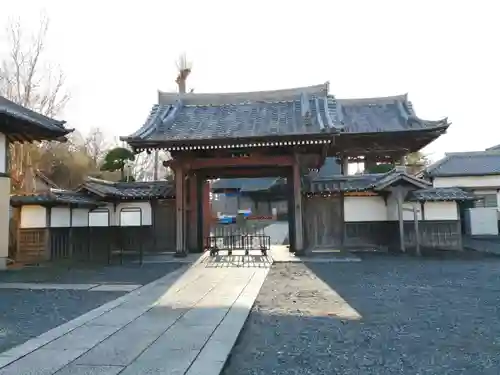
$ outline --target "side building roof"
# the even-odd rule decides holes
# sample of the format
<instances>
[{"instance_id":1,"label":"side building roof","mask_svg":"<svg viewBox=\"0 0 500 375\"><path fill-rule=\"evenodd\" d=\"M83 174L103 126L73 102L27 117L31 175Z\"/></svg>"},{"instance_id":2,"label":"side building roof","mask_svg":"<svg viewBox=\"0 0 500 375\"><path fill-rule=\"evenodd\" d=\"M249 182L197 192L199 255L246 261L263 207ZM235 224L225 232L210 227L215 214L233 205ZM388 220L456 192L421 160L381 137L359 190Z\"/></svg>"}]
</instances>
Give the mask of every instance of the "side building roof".
<instances>
[{"instance_id":1,"label":"side building roof","mask_svg":"<svg viewBox=\"0 0 500 375\"><path fill-rule=\"evenodd\" d=\"M78 189L79 192L86 191L96 195L104 199L131 200L164 199L175 197L175 189L172 183L168 181L155 181L133 182L114 182L92 178L88 178L86 182Z\"/></svg>"},{"instance_id":2,"label":"side building roof","mask_svg":"<svg viewBox=\"0 0 500 375\"><path fill-rule=\"evenodd\" d=\"M306 190L309 193L325 193L348 192L357 192L373 190L374 191L382 191L388 187L400 182L404 182L414 186L418 189L428 188L432 185L425 180L417 178L407 173L404 169L397 167L386 173L381 173L354 175L341 175L331 176L324 178L317 178L310 181Z\"/></svg>"},{"instance_id":3,"label":"side building roof","mask_svg":"<svg viewBox=\"0 0 500 375\"><path fill-rule=\"evenodd\" d=\"M68 129L64 127L65 122L56 120L43 115L39 113L19 105L0 95L0 132L5 134L10 141L26 142L48 140L63 140L66 135L73 131L73 129Z\"/></svg>"},{"instance_id":4,"label":"side building roof","mask_svg":"<svg viewBox=\"0 0 500 375\"><path fill-rule=\"evenodd\" d=\"M496 175L500 175L500 150L493 149L484 151L468 152L447 153L445 157L425 169L424 175L431 177L473 176Z\"/></svg>"},{"instance_id":5,"label":"side building roof","mask_svg":"<svg viewBox=\"0 0 500 375\"><path fill-rule=\"evenodd\" d=\"M93 197L73 191L57 189L52 189L49 191L35 194L23 195L12 195L10 199L11 206L16 207L26 205L55 206L64 206L83 207L94 208L104 204L104 203Z\"/></svg>"}]
</instances>

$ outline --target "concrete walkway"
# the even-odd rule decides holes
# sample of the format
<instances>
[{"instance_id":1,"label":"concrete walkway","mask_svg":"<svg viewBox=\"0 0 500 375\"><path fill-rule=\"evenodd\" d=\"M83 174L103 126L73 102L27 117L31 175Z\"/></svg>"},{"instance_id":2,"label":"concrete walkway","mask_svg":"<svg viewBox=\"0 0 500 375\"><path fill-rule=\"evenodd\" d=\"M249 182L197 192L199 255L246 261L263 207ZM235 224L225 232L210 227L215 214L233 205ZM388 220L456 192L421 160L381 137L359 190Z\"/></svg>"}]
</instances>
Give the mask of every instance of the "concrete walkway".
<instances>
[{"instance_id":1,"label":"concrete walkway","mask_svg":"<svg viewBox=\"0 0 500 375\"><path fill-rule=\"evenodd\" d=\"M289 228L288 227L288 222L276 222L264 228L265 235L269 236L271 240L271 245L283 245L284 242L288 235Z\"/></svg>"},{"instance_id":2,"label":"concrete walkway","mask_svg":"<svg viewBox=\"0 0 500 375\"><path fill-rule=\"evenodd\" d=\"M267 275L271 263L266 259L259 256L243 262L230 260L223 257L213 258L203 257L190 268L185 267L41 335L0 355L0 375L53 375L85 374L116 375L162 374L181 375L208 375L220 373Z\"/></svg>"}]
</instances>

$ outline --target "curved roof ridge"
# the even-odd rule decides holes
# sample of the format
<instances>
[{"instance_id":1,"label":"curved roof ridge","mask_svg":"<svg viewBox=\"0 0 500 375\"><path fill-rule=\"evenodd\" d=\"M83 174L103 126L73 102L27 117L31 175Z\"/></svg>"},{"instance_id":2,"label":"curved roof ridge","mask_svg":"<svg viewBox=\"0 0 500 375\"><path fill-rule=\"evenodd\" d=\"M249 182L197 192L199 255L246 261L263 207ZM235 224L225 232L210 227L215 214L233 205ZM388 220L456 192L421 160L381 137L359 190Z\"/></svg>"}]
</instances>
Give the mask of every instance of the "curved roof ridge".
<instances>
[{"instance_id":1,"label":"curved roof ridge","mask_svg":"<svg viewBox=\"0 0 500 375\"><path fill-rule=\"evenodd\" d=\"M136 131L128 136L120 137L121 140L129 139L127 138L143 137L150 135L157 127L159 125L158 118L162 116L162 121L163 121L171 107L170 105L161 105L155 104L152 108L148 117L142 126Z\"/></svg>"},{"instance_id":2,"label":"curved roof ridge","mask_svg":"<svg viewBox=\"0 0 500 375\"><path fill-rule=\"evenodd\" d=\"M273 102L299 100L302 94L313 96L327 96L329 88L329 83L327 82L322 84L310 86L292 88L275 90L261 91L214 93L189 93L183 94L168 92L163 92L159 91L158 98L158 104L162 105L172 105L181 98L185 105L206 105L239 104L247 102Z\"/></svg>"},{"instance_id":3,"label":"curved roof ridge","mask_svg":"<svg viewBox=\"0 0 500 375\"><path fill-rule=\"evenodd\" d=\"M353 105L360 104L358 105L374 104L378 104L391 103L395 101L407 102L408 93L403 94L389 96L375 97L348 98L342 98L336 97L337 102L344 105Z\"/></svg>"}]
</instances>

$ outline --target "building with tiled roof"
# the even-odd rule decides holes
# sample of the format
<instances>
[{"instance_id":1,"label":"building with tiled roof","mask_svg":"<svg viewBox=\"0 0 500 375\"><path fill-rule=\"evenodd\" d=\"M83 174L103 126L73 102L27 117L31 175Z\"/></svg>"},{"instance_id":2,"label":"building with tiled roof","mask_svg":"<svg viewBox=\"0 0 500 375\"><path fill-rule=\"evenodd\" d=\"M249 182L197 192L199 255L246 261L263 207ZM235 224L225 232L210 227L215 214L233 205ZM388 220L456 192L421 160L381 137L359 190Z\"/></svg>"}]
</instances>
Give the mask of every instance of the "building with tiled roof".
<instances>
[{"instance_id":1,"label":"building with tiled roof","mask_svg":"<svg viewBox=\"0 0 500 375\"><path fill-rule=\"evenodd\" d=\"M139 149L164 148L171 150L214 148L217 141L234 139L232 147L242 146L247 143L257 147L273 147L276 140L299 141L306 134L313 142L315 137L321 137L337 134L339 138L331 152L335 154L341 153L356 157L370 150L374 156L390 149L391 153L412 152L417 151L445 132L449 125L447 119L433 121L423 120L416 115L412 104L406 95L386 97L354 99L340 99L329 93L329 83L319 85L294 89L243 93L183 94L159 92L158 104L154 105L149 116L143 126L131 135L121 138L134 148ZM395 136L399 138L399 145L388 146ZM382 144L367 144L376 139Z\"/></svg>"},{"instance_id":2,"label":"building with tiled roof","mask_svg":"<svg viewBox=\"0 0 500 375\"><path fill-rule=\"evenodd\" d=\"M9 151L10 143L17 142L21 143L39 141L62 141L66 140L65 136L73 130L65 128L64 122L53 119L17 104L0 95L0 269L5 268L9 254L9 223L11 215L9 200L11 187L11 183L9 165Z\"/></svg>"},{"instance_id":3,"label":"building with tiled roof","mask_svg":"<svg viewBox=\"0 0 500 375\"><path fill-rule=\"evenodd\" d=\"M457 188L466 189L475 196L473 207L478 212L484 212L484 215L489 215L492 217L482 221L485 223L490 222L491 224L484 234L498 234L498 211L500 211L500 150L499 146L493 146L483 151L461 152L446 153L445 157L431 165L423 171L422 176L433 182L433 186L437 188ZM492 211L491 215L487 212ZM470 212L470 206L467 212Z\"/></svg>"},{"instance_id":4,"label":"building with tiled roof","mask_svg":"<svg viewBox=\"0 0 500 375\"><path fill-rule=\"evenodd\" d=\"M401 173L376 176L348 176L348 164L362 162L367 167L380 163L400 164L406 155L419 150L446 132L449 125L448 119L428 120L419 117L406 94L386 97L348 99L338 98L330 92L329 83L311 86L271 91L229 93L185 93L179 83L180 94L160 92L144 124L134 133L121 138L136 151L162 149L170 151L172 159L164 164L175 171L177 212L186 212L192 220L186 233L187 224L181 221L177 222L178 254L186 254L186 242L192 248L198 248L208 234L205 227L201 234L202 203L209 198L201 193L198 180L214 180L211 194L229 194L232 200L248 205L243 196L261 199L266 192L281 193L288 209L291 249L301 252L306 242L311 246L329 243L336 246L341 237L341 232L331 233L325 229L318 229L325 223L316 223L316 229L303 228L314 221L313 217L328 219L337 231L344 224L347 213L342 210L334 214L342 204L337 201L329 212L320 213L328 208L328 204L319 205L313 210L303 207L301 195L331 194L329 186L334 187L341 196L350 192L366 192L379 197L390 195L391 189L404 185L412 190L430 188L427 182ZM185 201L180 194L189 196ZM313 237L323 235L321 240ZM191 213L196 206L196 214ZM383 208L377 203L378 210Z\"/></svg>"}]
</instances>

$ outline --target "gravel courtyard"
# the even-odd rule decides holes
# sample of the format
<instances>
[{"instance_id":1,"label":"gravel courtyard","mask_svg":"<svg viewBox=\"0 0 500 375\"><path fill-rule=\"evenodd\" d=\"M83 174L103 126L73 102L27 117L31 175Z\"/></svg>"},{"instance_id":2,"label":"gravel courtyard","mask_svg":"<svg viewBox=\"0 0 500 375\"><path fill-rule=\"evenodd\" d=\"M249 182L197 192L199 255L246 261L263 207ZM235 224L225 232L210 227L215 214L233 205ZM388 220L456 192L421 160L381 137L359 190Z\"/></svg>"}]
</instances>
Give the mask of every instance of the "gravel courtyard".
<instances>
[{"instance_id":1,"label":"gravel courtyard","mask_svg":"<svg viewBox=\"0 0 500 375\"><path fill-rule=\"evenodd\" d=\"M125 292L114 292L71 290L38 290L0 289L0 353L24 342L125 294ZM173 263L111 266L99 266L72 268L52 267L38 267L0 273L0 283L7 283L12 282L41 283L84 284L90 283L105 284L137 284L144 285L179 268L183 264Z\"/></svg>"},{"instance_id":2,"label":"gravel courtyard","mask_svg":"<svg viewBox=\"0 0 500 375\"><path fill-rule=\"evenodd\" d=\"M224 375L267 374L471 374L500 374L500 258L492 258L461 260L445 260L382 256L368 256L360 263L284 264L274 265L263 286L259 296L224 371Z\"/></svg>"}]
</instances>

